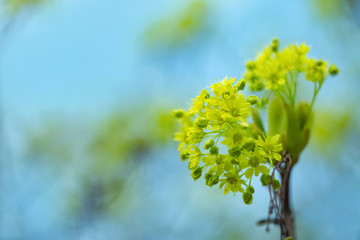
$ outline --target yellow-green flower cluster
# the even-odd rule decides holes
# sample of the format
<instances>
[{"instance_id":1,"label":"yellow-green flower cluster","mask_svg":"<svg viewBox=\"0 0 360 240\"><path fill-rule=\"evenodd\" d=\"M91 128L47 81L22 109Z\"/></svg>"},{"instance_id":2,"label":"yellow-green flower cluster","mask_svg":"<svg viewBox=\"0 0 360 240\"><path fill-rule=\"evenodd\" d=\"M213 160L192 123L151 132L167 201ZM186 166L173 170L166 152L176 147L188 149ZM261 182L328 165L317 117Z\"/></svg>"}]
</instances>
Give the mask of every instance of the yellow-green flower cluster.
<instances>
[{"instance_id":1,"label":"yellow-green flower cluster","mask_svg":"<svg viewBox=\"0 0 360 240\"><path fill-rule=\"evenodd\" d=\"M236 81L236 78L229 78L225 77L222 81L214 83L208 90L204 89L193 101L189 111L181 110L174 110L173 114L181 123L180 131L175 136L175 140L180 141L179 148L181 160L188 161L191 172L191 176L196 180L204 175L206 185L211 187L219 183L220 188L224 188L224 193L228 194L231 190L234 194L238 192L243 193L243 199L246 204L251 204L254 189L251 185L251 181L253 177L262 174L262 179L267 179L269 175L269 167L265 164L270 163L270 167L273 167L273 163L281 159L282 147L279 141L279 135L271 136L265 136L264 132L260 135L254 130L253 123L248 120L250 113L258 103L258 97L254 96L250 96L246 98L242 91L246 85L246 81L242 80Z\"/></svg>"},{"instance_id":2,"label":"yellow-green flower cluster","mask_svg":"<svg viewBox=\"0 0 360 240\"><path fill-rule=\"evenodd\" d=\"M291 161L285 164L296 164L302 151L307 144L310 136L313 115L312 108L319 90L328 75L336 75L339 71L335 64L329 67L326 61L308 58L307 54L310 48L304 44L299 45L292 45L280 50L279 41L275 38L271 45L265 48L263 52L254 60L247 63L244 79L226 78L213 84L207 89L202 90L198 97L192 100L192 104L189 110L174 110L173 114L179 119L181 124L180 131L175 135L175 139L180 142L179 146L180 156L183 161L188 161L192 177L196 180L204 175L206 185L211 187L219 183L220 188L224 188L224 194L242 192L243 199L246 204L251 204L254 189L251 185L252 178L261 174L260 181L265 186L271 184L275 191L281 187L280 182L274 178L274 166L286 155L291 157ZM297 87L300 77L314 84L314 90L312 99L310 103L297 101ZM252 91L266 90L261 99L257 96L252 95L247 97L242 92L247 84ZM262 117L258 110L267 107L267 132L264 128ZM251 114L252 121L248 120Z\"/></svg>"},{"instance_id":3,"label":"yellow-green flower cluster","mask_svg":"<svg viewBox=\"0 0 360 240\"><path fill-rule=\"evenodd\" d=\"M275 38L271 45L265 48L263 52L254 60L247 62L246 69L245 78L249 83L250 90L255 91L260 91L264 89L276 92L281 91L280 95L287 98L292 101L293 95L294 93L289 91L296 89L295 83L296 79L300 73L304 74L306 80L321 84L329 74L334 75L338 73L339 71L335 65L328 67L328 63L321 60L322 59L317 60L306 57L310 47L304 44L299 45L289 45L281 51L279 49L279 41Z\"/></svg>"}]
</instances>

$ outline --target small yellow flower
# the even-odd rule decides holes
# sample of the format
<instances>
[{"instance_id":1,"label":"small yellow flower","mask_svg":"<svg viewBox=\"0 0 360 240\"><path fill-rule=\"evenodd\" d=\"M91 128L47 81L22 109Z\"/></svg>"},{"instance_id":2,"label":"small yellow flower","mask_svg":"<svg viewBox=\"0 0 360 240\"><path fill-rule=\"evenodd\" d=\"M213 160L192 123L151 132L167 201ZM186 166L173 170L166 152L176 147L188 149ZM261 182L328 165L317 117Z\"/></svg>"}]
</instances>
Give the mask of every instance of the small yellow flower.
<instances>
[{"instance_id":1,"label":"small yellow flower","mask_svg":"<svg viewBox=\"0 0 360 240\"><path fill-rule=\"evenodd\" d=\"M273 136L269 136L265 137L265 140L261 139L263 138L259 136L257 142L256 140L256 144L259 148L259 154L260 154L271 159L276 159L274 160L280 161L282 157L280 157L282 156L278 153L281 152L283 148L281 143L279 143L279 138L281 137L277 134Z\"/></svg>"}]
</instances>

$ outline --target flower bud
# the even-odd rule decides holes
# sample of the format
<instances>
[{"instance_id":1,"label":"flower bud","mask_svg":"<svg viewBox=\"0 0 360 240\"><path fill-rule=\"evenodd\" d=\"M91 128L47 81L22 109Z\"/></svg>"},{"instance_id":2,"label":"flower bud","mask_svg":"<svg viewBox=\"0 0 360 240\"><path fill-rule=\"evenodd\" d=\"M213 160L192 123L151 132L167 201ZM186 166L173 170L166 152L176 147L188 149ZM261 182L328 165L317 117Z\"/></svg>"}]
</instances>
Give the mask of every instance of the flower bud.
<instances>
[{"instance_id":1,"label":"flower bud","mask_svg":"<svg viewBox=\"0 0 360 240\"><path fill-rule=\"evenodd\" d=\"M237 84L236 86L238 91L243 90L245 87L247 83L247 81L243 79L240 79Z\"/></svg>"},{"instance_id":2,"label":"flower bud","mask_svg":"<svg viewBox=\"0 0 360 240\"><path fill-rule=\"evenodd\" d=\"M172 113L175 118L180 119L184 116L184 110L180 109L175 109L177 110L173 110Z\"/></svg>"},{"instance_id":3,"label":"flower bud","mask_svg":"<svg viewBox=\"0 0 360 240\"><path fill-rule=\"evenodd\" d=\"M200 128L204 128L207 127L208 123L208 120L205 118L200 117L196 119L194 123Z\"/></svg>"},{"instance_id":4,"label":"flower bud","mask_svg":"<svg viewBox=\"0 0 360 240\"><path fill-rule=\"evenodd\" d=\"M240 125L240 126L242 129L246 129L251 125L247 122L242 122Z\"/></svg>"},{"instance_id":5,"label":"flower bud","mask_svg":"<svg viewBox=\"0 0 360 240\"><path fill-rule=\"evenodd\" d=\"M254 151L255 145L256 144L252 141L250 141L246 142L243 146L243 148L249 151Z\"/></svg>"},{"instance_id":6,"label":"flower bud","mask_svg":"<svg viewBox=\"0 0 360 240\"><path fill-rule=\"evenodd\" d=\"M183 150L183 152L182 150L180 154L180 158L183 162L184 161L189 158L189 154L190 155L188 151L187 150Z\"/></svg>"},{"instance_id":7,"label":"flower bud","mask_svg":"<svg viewBox=\"0 0 360 240\"><path fill-rule=\"evenodd\" d=\"M264 83L260 82L257 82L251 86L250 87L252 91L262 91L265 87Z\"/></svg>"},{"instance_id":8,"label":"flower bud","mask_svg":"<svg viewBox=\"0 0 360 240\"><path fill-rule=\"evenodd\" d=\"M213 155L217 155L219 151L218 147L214 146L210 148L210 154Z\"/></svg>"},{"instance_id":9,"label":"flower bud","mask_svg":"<svg viewBox=\"0 0 360 240\"><path fill-rule=\"evenodd\" d=\"M235 165L239 164L239 161L237 159L233 158L232 160L231 158L231 164Z\"/></svg>"},{"instance_id":10,"label":"flower bud","mask_svg":"<svg viewBox=\"0 0 360 240\"><path fill-rule=\"evenodd\" d=\"M275 189L276 190L281 188L281 185L279 181L275 179L273 179L273 181L272 185L273 189Z\"/></svg>"},{"instance_id":11,"label":"flower bud","mask_svg":"<svg viewBox=\"0 0 360 240\"><path fill-rule=\"evenodd\" d=\"M274 52L277 52L279 47L279 40L276 38L274 38L271 46L271 50Z\"/></svg>"},{"instance_id":12,"label":"flower bud","mask_svg":"<svg viewBox=\"0 0 360 240\"><path fill-rule=\"evenodd\" d=\"M202 96L206 99L207 99L211 96L210 95L207 91L206 89L203 89L200 94L200 96Z\"/></svg>"},{"instance_id":13,"label":"flower bud","mask_svg":"<svg viewBox=\"0 0 360 240\"><path fill-rule=\"evenodd\" d=\"M192 127L188 129L187 136L190 143L199 143L205 135L205 132L200 128L196 127Z\"/></svg>"},{"instance_id":14,"label":"flower bud","mask_svg":"<svg viewBox=\"0 0 360 240\"><path fill-rule=\"evenodd\" d=\"M260 163L259 157L255 155L250 157L248 162L251 167L257 167Z\"/></svg>"},{"instance_id":15,"label":"flower bud","mask_svg":"<svg viewBox=\"0 0 360 240\"><path fill-rule=\"evenodd\" d=\"M256 191L255 190L254 187L253 187L249 185L246 189L246 192L248 192L252 194Z\"/></svg>"},{"instance_id":16,"label":"flower bud","mask_svg":"<svg viewBox=\"0 0 360 240\"><path fill-rule=\"evenodd\" d=\"M195 168L193 171L192 169L191 175L195 181L200 178L202 174L202 170L201 167L199 167Z\"/></svg>"},{"instance_id":17,"label":"flower bud","mask_svg":"<svg viewBox=\"0 0 360 240\"><path fill-rule=\"evenodd\" d=\"M223 159L222 155L220 155L215 158L215 162L218 166L219 165L221 164Z\"/></svg>"},{"instance_id":18,"label":"flower bud","mask_svg":"<svg viewBox=\"0 0 360 240\"><path fill-rule=\"evenodd\" d=\"M252 69L253 71L256 67L256 63L252 61L248 61L246 64L246 68L251 71Z\"/></svg>"},{"instance_id":19,"label":"flower bud","mask_svg":"<svg viewBox=\"0 0 360 240\"><path fill-rule=\"evenodd\" d=\"M248 192L244 192L242 197L245 204L249 205L251 204L253 200L252 193Z\"/></svg>"},{"instance_id":20,"label":"flower bud","mask_svg":"<svg viewBox=\"0 0 360 240\"><path fill-rule=\"evenodd\" d=\"M241 152L241 149L238 147L233 147L235 148L230 148L228 151L229 155L236 158L236 157L240 156Z\"/></svg>"},{"instance_id":21,"label":"flower bud","mask_svg":"<svg viewBox=\"0 0 360 240\"><path fill-rule=\"evenodd\" d=\"M320 59L316 61L316 65L320 67L325 63Z\"/></svg>"},{"instance_id":22,"label":"flower bud","mask_svg":"<svg viewBox=\"0 0 360 240\"><path fill-rule=\"evenodd\" d=\"M213 145L214 147L214 140L212 139L208 139L205 143L203 147L204 149L208 149L212 147Z\"/></svg>"},{"instance_id":23,"label":"flower bud","mask_svg":"<svg viewBox=\"0 0 360 240\"><path fill-rule=\"evenodd\" d=\"M208 184L208 180L211 178L212 174L210 173L206 173L204 178L205 178L207 186Z\"/></svg>"},{"instance_id":24,"label":"flower bud","mask_svg":"<svg viewBox=\"0 0 360 240\"><path fill-rule=\"evenodd\" d=\"M257 102L258 104L258 100L259 98L258 97L254 95L250 95L249 97L248 95L247 102L248 102L252 105L256 104Z\"/></svg>"},{"instance_id":25,"label":"flower bud","mask_svg":"<svg viewBox=\"0 0 360 240\"><path fill-rule=\"evenodd\" d=\"M212 187L212 186L216 185L219 181L219 177L217 175L213 175L209 178L208 182L208 186Z\"/></svg>"},{"instance_id":26,"label":"flower bud","mask_svg":"<svg viewBox=\"0 0 360 240\"><path fill-rule=\"evenodd\" d=\"M337 75L339 72L339 70L336 65L331 65L329 69L328 70L329 74L335 76L333 75Z\"/></svg>"},{"instance_id":27,"label":"flower bud","mask_svg":"<svg viewBox=\"0 0 360 240\"><path fill-rule=\"evenodd\" d=\"M271 176L267 174L262 174L262 177L261 175L260 180L263 186L267 186L270 182L271 178Z\"/></svg>"},{"instance_id":28,"label":"flower bud","mask_svg":"<svg viewBox=\"0 0 360 240\"><path fill-rule=\"evenodd\" d=\"M228 100L231 98L231 93L229 91L225 91L222 95L223 99Z\"/></svg>"},{"instance_id":29,"label":"flower bud","mask_svg":"<svg viewBox=\"0 0 360 240\"><path fill-rule=\"evenodd\" d=\"M268 102L268 98L267 97L263 97L260 101L258 105L259 108L264 108Z\"/></svg>"}]
</instances>

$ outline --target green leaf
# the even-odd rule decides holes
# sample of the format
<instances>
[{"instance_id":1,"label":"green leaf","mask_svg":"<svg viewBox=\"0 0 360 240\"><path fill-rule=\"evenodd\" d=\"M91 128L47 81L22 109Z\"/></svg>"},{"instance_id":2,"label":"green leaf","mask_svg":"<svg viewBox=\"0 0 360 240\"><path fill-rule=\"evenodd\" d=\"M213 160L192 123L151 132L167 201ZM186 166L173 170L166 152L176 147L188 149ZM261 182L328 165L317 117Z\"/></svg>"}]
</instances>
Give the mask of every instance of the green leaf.
<instances>
[{"instance_id":1,"label":"green leaf","mask_svg":"<svg viewBox=\"0 0 360 240\"><path fill-rule=\"evenodd\" d=\"M258 128L260 131L265 132L264 128L260 114L258 110L252 108L251 111L251 116L254 123Z\"/></svg>"},{"instance_id":2,"label":"green leaf","mask_svg":"<svg viewBox=\"0 0 360 240\"><path fill-rule=\"evenodd\" d=\"M286 137L287 141L285 146L284 147L287 153L288 152L292 156L293 160L293 164L295 164L298 158L300 151L299 152L300 140L300 132L301 134L300 128L299 119L294 108L287 104L284 104L285 109L287 114L287 135Z\"/></svg>"},{"instance_id":3,"label":"green leaf","mask_svg":"<svg viewBox=\"0 0 360 240\"><path fill-rule=\"evenodd\" d=\"M300 130L302 130L306 127L308 127L312 125L313 119L313 113L308 103L306 102L300 102L296 105L296 109L295 110L298 116Z\"/></svg>"},{"instance_id":4,"label":"green leaf","mask_svg":"<svg viewBox=\"0 0 360 240\"><path fill-rule=\"evenodd\" d=\"M284 107L283 101L279 98L274 98L269 104L268 113L269 133L270 134L272 135L277 134L281 134L285 131L286 125L286 113Z\"/></svg>"}]
</instances>

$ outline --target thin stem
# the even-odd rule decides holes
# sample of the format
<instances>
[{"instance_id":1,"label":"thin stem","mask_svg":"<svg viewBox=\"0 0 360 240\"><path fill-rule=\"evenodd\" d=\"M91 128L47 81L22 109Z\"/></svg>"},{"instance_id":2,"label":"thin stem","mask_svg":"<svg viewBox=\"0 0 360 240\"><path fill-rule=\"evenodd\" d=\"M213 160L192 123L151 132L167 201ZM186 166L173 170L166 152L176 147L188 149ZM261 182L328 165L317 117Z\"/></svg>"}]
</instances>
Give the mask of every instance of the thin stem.
<instances>
[{"instance_id":1,"label":"thin stem","mask_svg":"<svg viewBox=\"0 0 360 240\"><path fill-rule=\"evenodd\" d=\"M291 89L289 85L289 81L287 80L289 80L287 76L286 82L286 86L288 91L290 101L292 102L293 97L292 94ZM292 76L290 75L291 76L291 80L292 80Z\"/></svg>"},{"instance_id":2,"label":"thin stem","mask_svg":"<svg viewBox=\"0 0 360 240\"><path fill-rule=\"evenodd\" d=\"M317 95L320 90L322 86L322 82L320 82L318 88L317 86L317 82L315 82L314 87L314 92L312 100L310 105L310 109L312 109L313 106L316 99Z\"/></svg>"},{"instance_id":3,"label":"thin stem","mask_svg":"<svg viewBox=\"0 0 360 240\"><path fill-rule=\"evenodd\" d=\"M297 86L298 74L297 72L294 80L294 90L293 99L293 103L292 103L294 107L296 98Z\"/></svg>"},{"instance_id":4,"label":"thin stem","mask_svg":"<svg viewBox=\"0 0 360 240\"><path fill-rule=\"evenodd\" d=\"M291 95L290 93L291 96L290 103L293 108L295 104L296 95L297 87L297 80L298 76L297 72L295 78L290 70L289 72L289 76L290 75L293 86L294 91Z\"/></svg>"}]
</instances>

